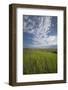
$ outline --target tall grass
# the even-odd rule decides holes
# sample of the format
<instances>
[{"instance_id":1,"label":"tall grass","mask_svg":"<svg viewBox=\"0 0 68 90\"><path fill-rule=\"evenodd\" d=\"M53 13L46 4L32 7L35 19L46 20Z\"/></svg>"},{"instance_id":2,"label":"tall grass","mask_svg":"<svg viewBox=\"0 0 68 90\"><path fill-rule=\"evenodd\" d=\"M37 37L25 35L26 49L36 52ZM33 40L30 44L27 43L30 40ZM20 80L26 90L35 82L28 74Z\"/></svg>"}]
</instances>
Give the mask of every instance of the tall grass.
<instances>
[{"instance_id":1,"label":"tall grass","mask_svg":"<svg viewBox=\"0 0 68 90\"><path fill-rule=\"evenodd\" d=\"M44 51L40 49L36 50L32 49L34 50L30 49L24 49L23 60L23 74L37 74L50 73L57 73L57 53L55 53L51 51L44 50Z\"/></svg>"}]
</instances>

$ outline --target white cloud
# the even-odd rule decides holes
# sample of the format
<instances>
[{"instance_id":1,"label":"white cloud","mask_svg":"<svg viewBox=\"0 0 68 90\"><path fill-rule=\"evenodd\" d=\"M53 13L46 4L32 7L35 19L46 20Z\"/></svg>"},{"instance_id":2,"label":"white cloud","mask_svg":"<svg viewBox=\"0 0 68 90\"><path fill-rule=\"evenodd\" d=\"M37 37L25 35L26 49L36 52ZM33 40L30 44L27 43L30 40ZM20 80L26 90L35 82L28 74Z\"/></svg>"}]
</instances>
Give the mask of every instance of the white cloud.
<instances>
[{"instance_id":1,"label":"white cloud","mask_svg":"<svg viewBox=\"0 0 68 90\"><path fill-rule=\"evenodd\" d=\"M35 25L35 21L31 21L30 18L27 23L30 22L30 26L29 24L27 28L26 26L26 22L25 25L25 30L23 31L30 33L31 33L35 36L32 38L32 42L34 44L30 46L35 47L45 47L53 45L56 45L57 43L57 36L55 35L51 36L53 35L48 35L50 36L46 35L50 32L51 22L52 17L48 16L44 17L40 17L39 20L38 27L34 28L36 24Z\"/></svg>"},{"instance_id":2,"label":"white cloud","mask_svg":"<svg viewBox=\"0 0 68 90\"><path fill-rule=\"evenodd\" d=\"M48 45L57 45L57 36L49 36L47 39Z\"/></svg>"}]
</instances>

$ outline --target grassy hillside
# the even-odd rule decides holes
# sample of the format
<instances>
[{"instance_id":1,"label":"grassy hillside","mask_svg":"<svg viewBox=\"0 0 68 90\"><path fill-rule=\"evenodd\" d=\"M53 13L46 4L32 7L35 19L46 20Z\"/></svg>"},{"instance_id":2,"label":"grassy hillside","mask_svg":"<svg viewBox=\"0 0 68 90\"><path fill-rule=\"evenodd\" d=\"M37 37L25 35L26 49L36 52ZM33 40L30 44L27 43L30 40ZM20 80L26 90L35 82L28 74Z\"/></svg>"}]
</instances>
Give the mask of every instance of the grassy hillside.
<instances>
[{"instance_id":1,"label":"grassy hillside","mask_svg":"<svg viewBox=\"0 0 68 90\"><path fill-rule=\"evenodd\" d=\"M48 49L24 49L23 52L24 52L23 57L23 73L26 74L37 74L50 73L56 73L57 71L57 54L56 50Z\"/></svg>"}]
</instances>

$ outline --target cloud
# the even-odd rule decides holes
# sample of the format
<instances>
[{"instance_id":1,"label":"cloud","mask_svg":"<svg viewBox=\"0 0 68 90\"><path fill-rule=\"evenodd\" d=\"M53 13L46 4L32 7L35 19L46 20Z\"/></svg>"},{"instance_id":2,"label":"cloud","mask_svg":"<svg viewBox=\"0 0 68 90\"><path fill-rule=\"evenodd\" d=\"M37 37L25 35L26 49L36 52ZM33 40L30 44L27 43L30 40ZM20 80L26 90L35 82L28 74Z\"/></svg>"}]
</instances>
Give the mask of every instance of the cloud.
<instances>
[{"instance_id":1,"label":"cloud","mask_svg":"<svg viewBox=\"0 0 68 90\"><path fill-rule=\"evenodd\" d=\"M37 16L32 16L31 18L26 16L26 18L24 20L24 32L26 32L32 34L33 34L32 43L33 44L29 46L34 47L45 47L49 46L47 47L54 45L58 44L57 43L57 36L55 35L48 35L49 32L51 32L50 27L51 29L52 21L52 17L50 16L44 16L46 17L42 16L43 17Z\"/></svg>"}]
</instances>

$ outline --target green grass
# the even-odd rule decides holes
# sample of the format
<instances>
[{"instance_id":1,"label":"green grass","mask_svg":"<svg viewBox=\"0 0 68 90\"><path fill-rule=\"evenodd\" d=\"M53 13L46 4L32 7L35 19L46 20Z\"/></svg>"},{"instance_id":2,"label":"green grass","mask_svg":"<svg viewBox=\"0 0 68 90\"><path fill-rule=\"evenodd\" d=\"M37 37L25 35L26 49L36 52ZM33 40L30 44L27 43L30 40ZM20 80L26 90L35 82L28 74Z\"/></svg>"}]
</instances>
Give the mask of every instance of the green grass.
<instances>
[{"instance_id":1,"label":"green grass","mask_svg":"<svg viewBox=\"0 0 68 90\"><path fill-rule=\"evenodd\" d=\"M24 49L23 53L24 51L23 58L23 73L26 74L37 74L50 73L57 73L57 53L53 52L55 50L49 50L51 51L44 49L45 50L39 49Z\"/></svg>"}]
</instances>

